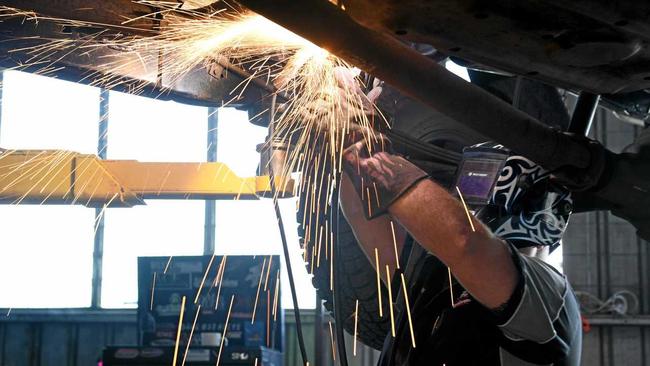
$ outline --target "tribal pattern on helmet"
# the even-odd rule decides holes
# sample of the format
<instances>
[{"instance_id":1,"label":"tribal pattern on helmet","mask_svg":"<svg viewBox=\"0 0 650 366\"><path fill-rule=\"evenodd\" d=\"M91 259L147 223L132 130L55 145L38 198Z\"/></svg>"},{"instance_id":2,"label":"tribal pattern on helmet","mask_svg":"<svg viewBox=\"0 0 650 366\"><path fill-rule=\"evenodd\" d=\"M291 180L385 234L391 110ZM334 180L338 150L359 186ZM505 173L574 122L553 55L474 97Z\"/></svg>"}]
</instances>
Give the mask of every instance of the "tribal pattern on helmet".
<instances>
[{"instance_id":1,"label":"tribal pattern on helmet","mask_svg":"<svg viewBox=\"0 0 650 366\"><path fill-rule=\"evenodd\" d=\"M555 249L559 244L566 228L573 205L570 192L565 188L552 182L550 173L532 161L522 156L516 155L510 155L507 159L505 165L498 178L488 206L498 207L499 214L486 217L484 222L491 228L494 234L520 248L535 246L549 246L551 250ZM500 145L493 145L497 149L505 149Z\"/></svg>"}]
</instances>

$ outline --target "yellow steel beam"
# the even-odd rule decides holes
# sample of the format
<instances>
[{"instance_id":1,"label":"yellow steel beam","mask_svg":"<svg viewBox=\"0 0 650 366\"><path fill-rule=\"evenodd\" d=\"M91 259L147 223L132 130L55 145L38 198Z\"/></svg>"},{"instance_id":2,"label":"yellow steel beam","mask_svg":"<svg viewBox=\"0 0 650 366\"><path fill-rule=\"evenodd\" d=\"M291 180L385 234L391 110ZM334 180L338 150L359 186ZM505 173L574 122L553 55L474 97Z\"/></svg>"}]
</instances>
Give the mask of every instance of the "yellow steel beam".
<instances>
[{"instance_id":1,"label":"yellow steel beam","mask_svg":"<svg viewBox=\"0 0 650 366\"><path fill-rule=\"evenodd\" d=\"M25 204L79 204L91 207L129 207L144 203L143 199L257 199L262 196L270 196L270 180L268 176L262 176L242 178L238 176L223 163L153 163L130 160L100 160L96 156L56 150L24 150L4 151L0 150L0 203ZM288 180L282 184L277 184L280 197L292 196L293 191L293 180Z\"/></svg>"}]
</instances>

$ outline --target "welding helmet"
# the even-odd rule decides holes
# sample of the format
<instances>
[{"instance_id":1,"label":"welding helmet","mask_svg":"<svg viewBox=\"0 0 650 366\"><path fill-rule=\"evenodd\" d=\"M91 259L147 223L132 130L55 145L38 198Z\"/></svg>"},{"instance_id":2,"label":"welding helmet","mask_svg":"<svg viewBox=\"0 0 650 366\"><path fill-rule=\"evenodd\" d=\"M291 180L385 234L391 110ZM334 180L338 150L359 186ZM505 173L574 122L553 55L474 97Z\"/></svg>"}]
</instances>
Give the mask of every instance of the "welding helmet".
<instances>
[{"instance_id":1,"label":"welding helmet","mask_svg":"<svg viewBox=\"0 0 650 366\"><path fill-rule=\"evenodd\" d=\"M539 246L549 246L550 251L554 250L559 244L567 225L573 206L570 191L553 180L550 172L523 156L515 154L501 145L493 143L483 143L466 148L463 153L463 159L459 167L456 184L466 203L479 219L491 229L494 234L520 248Z\"/></svg>"}]
</instances>

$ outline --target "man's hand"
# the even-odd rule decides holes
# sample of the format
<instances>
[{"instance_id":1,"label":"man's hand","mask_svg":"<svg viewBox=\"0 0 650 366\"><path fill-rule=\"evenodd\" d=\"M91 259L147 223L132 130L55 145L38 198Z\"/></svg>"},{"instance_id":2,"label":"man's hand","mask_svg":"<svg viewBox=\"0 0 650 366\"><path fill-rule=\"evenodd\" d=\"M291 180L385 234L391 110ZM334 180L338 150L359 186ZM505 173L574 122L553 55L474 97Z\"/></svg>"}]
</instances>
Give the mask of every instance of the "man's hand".
<instances>
[{"instance_id":1,"label":"man's hand","mask_svg":"<svg viewBox=\"0 0 650 366\"><path fill-rule=\"evenodd\" d=\"M341 174L341 182L339 194L340 207L347 221L350 225L357 241L363 250L371 264L383 273L385 265L389 265L392 274L397 265L399 253L401 253L406 239L406 231L399 225L388 215L383 215L373 219L366 219L363 211L367 211L367 206L360 199L355 191L351 181L347 174ZM380 278L388 287L392 282L387 280L383 274Z\"/></svg>"},{"instance_id":2,"label":"man's hand","mask_svg":"<svg viewBox=\"0 0 650 366\"><path fill-rule=\"evenodd\" d=\"M398 198L421 180L427 178L427 173L402 157L393 153L388 140L382 135L370 136L354 143L343 152L343 166L345 171L350 178L356 192L367 207L366 217L371 218L385 213L388 207Z\"/></svg>"}]
</instances>

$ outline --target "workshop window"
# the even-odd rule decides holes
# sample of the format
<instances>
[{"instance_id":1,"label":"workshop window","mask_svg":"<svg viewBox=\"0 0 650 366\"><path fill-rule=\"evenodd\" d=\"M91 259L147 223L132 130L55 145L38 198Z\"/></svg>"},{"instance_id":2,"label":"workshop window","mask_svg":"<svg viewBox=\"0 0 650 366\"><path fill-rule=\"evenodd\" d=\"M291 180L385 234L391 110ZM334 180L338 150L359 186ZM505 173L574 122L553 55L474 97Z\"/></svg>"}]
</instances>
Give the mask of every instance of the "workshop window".
<instances>
[{"instance_id":1,"label":"workshop window","mask_svg":"<svg viewBox=\"0 0 650 366\"><path fill-rule=\"evenodd\" d=\"M94 209L81 206L27 205L1 205L0 210L0 244L3 254L0 259L0 307L23 308L86 307L91 305L93 258L93 241L97 225ZM137 256L202 255L204 250L205 205L202 200L148 200L146 205L129 208L108 208L104 213L103 253L96 261L102 266L101 291L101 306L108 308L137 307ZM69 82L17 72L4 72L0 147L7 149L55 149L95 155L98 145L99 89ZM114 92L110 92L107 143L107 158L156 162L203 162L207 157L208 109ZM259 255L282 254L281 242L271 199L257 201L216 201L216 254L240 254ZM267 130L248 123L246 113L229 108L222 108L219 113L218 160L227 164L241 177L255 176L259 160L256 145L264 140ZM314 308L315 293L305 269L298 243L295 215L296 199L284 199L280 202L288 237L301 308ZM283 271L284 307L291 307L286 271Z\"/></svg>"},{"instance_id":2,"label":"workshop window","mask_svg":"<svg viewBox=\"0 0 650 366\"><path fill-rule=\"evenodd\" d=\"M0 205L0 307L29 308L88 307L91 300L91 292L94 210L77 206ZM99 89L73 83L15 71L4 71L2 118L0 126L0 149L61 149L84 153L95 153L97 145Z\"/></svg>"},{"instance_id":3,"label":"workshop window","mask_svg":"<svg viewBox=\"0 0 650 366\"><path fill-rule=\"evenodd\" d=\"M215 250L216 254L265 255L283 253L279 231L271 199L262 199L258 201L216 201ZM267 129L250 124L246 113L229 108L222 108L219 114L218 143L218 161L225 163L241 177L256 175L260 159L255 146L263 142L267 134ZM291 256L291 260L300 308L315 308L315 291L311 283L311 276L307 274L298 241L296 213L296 198L279 200ZM292 308L287 275L283 262L282 267L283 279L281 283L283 290L282 307Z\"/></svg>"},{"instance_id":4,"label":"workshop window","mask_svg":"<svg viewBox=\"0 0 650 366\"><path fill-rule=\"evenodd\" d=\"M106 209L105 221L102 290L101 307L114 308L137 307L137 256L203 255L204 213L204 200L147 200L146 206ZM192 106L120 93L110 92L109 104L110 114L108 128L108 159L127 159L152 162L206 162L207 108Z\"/></svg>"}]
</instances>

